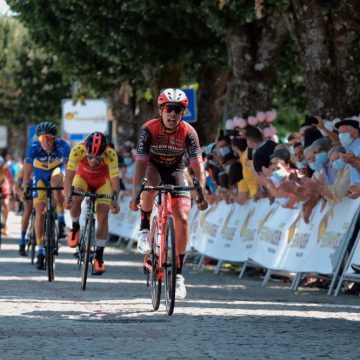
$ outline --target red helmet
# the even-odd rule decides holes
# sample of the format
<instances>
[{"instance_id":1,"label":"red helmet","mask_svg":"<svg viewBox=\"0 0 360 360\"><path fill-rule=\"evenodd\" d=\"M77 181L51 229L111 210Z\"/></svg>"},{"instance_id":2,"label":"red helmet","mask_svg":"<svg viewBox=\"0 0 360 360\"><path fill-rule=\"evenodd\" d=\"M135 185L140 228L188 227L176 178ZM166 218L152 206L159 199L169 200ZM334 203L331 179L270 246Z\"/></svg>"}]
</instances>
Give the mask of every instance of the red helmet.
<instances>
[{"instance_id":1,"label":"red helmet","mask_svg":"<svg viewBox=\"0 0 360 360\"><path fill-rule=\"evenodd\" d=\"M106 138L102 133L98 132L94 132L88 136L85 141L87 154L93 156L101 156L104 152L107 146L107 142Z\"/></svg>"},{"instance_id":2,"label":"red helmet","mask_svg":"<svg viewBox=\"0 0 360 360\"><path fill-rule=\"evenodd\" d=\"M189 101L185 93L185 92L180 89L172 88L167 88L161 92L158 98L158 106L160 107L166 104L167 103L176 103L180 104L185 110L188 106Z\"/></svg>"}]
</instances>

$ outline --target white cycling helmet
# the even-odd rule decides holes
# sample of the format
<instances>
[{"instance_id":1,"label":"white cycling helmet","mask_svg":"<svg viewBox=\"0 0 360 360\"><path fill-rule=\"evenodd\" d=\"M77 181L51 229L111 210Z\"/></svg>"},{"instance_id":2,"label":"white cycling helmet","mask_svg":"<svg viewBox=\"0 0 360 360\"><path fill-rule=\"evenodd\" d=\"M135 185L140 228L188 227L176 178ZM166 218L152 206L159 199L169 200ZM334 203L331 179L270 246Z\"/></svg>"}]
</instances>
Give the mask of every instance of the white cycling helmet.
<instances>
[{"instance_id":1,"label":"white cycling helmet","mask_svg":"<svg viewBox=\"0 0 360 360\"><path fill-rule=\"evenodd\" d=\"M176 103L180 104L185 110L188 106L189 101L185 93L185 92L180 89L176 88L167 88L161 92L158 98L158 106L160 107L166 104L167 103Z\"/></svg>"}]
</instances>

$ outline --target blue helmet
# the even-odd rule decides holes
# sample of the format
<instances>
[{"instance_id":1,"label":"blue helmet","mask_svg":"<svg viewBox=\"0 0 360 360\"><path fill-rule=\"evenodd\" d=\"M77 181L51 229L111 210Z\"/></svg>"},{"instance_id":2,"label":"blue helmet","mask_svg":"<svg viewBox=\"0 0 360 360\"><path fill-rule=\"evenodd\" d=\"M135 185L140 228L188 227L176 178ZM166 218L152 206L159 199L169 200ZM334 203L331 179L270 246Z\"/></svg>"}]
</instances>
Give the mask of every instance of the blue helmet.
<instances>
[{"instance_id":1,"label":"blue helmet","mask_svg":"<svg viewBox=\"0 0 360 360\"><path fill-rule=\"evenodd\" d=\"M57 129L55 125L55 124L52 123L47 121L44 121L37 125L36 130L36 135L38 136L42 134L50 134L56 136L57 134Z\"/></svg>"}]
</instances>

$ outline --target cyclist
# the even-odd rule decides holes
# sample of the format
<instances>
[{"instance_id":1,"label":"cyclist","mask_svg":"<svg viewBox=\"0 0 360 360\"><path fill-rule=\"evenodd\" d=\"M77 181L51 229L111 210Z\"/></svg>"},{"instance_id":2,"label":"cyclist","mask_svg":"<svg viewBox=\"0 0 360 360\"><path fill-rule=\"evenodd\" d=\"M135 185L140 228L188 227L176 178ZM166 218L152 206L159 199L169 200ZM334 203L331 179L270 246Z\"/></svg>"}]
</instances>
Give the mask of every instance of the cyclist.
<instances>
[{"instance_id":1,"label":"cyclist","mask_svg":"<svg viewBox=\"0 0 360 360\"><path fill-rule=\"evenodd\" d=\"M11 192L13 179L10 170L5 163L5 159L0 155L0 191L2 194L2 208L2 218L1 231L3 235L8 235L9 233L7 226L7 220L10 209Z\"/></svg>"},{"instance_id":2,"label":"cyclist","mask_svg":"<svg viewBox=\"0 0 360 360\"><path fill-rule=\"evenodd\" d=\"M31 178L33 172L33 185L39 187L48 186L59 187L63 186L63 180L65 169L65 165L68 159L70 149L68 145L64 140L56 138L57 130L55 124L45 121L37 125L36 132L39 141L33 141L28 150L25 161L23 183L27 185ZM46 207L46 191L33 191L33 202L35 209L35 231L36 237L37 259L36 266L40 271L45 269L44 260L45 253L43 236L44 230L44 218L43 213ZM54 193L59 230L59 237L65 237L65 225L63 204L64 200L63 191L57 189ZM27 194L23 193L23 200Z\"/></svg>"},{"instance_id":3,"label":"cyclist","mask_svg":"<svg viewBox=\"0 0 360 360\"><path fill-rule=\"evenodd\" d=\"M24 208L22 216L21 225L21 234L19 242L19 252L20 256L26 256L25 248L26 240L26 233L29 223L33 206L32 198L30 194L27 194L27 198L24 199L23 204ZM14 192L20 199L25 189L23 184L24 168L22 167L20 171L14 184ZM32 181L29 181L28 186L32 186Z\"/></svg>"},{"instance_id":4,"label":"cyclist","mask_svg":"<svg viewBox=\"0 0 360 360\"><path fill-rule=\"evenodd\" d=\"M187 185L184 174L185 165L183 157L186 152L192 168L203 190L205 186L205 172L197 133L193 127L182 120L188 106L188 98L182 90L169 87L160 93L157 102L160 117L150 120L143 125L139 132L134 180L134 196L129 205L131 210L135 211L141 208L141 219L140 230L138 234L138 250L144 254L150 253L150 220L153 204L154 195L149 192L142 193L142 206L136 205L135 196L139 185L145 176L148 180L148 185L155 186L161 183L183 186ZM179 257L176 286L176 298L181 299L186 297L186 289L182 272L183 265L189 234L188 220L191 206L190 192L173 194L172 205L175 223L175 228L177 247L177 253ZM206 209L208 205L206 201L197 205L200 210Z\"/></svg>"},{"instance_id":5,"label":"cyclist","mask_svg":"<svg viewBox=\"0 0 360 360\"><path fill-rule=\"evenodd\" d=\"M85 141L72 148L67 166L65 180L65 208L70 209L70 213L72 221L72 228L68 235L68 246L73 248L78 246L79 240L79 232L80 228L79 221L81 210L82 197L78 196L70 197L72 185L76 191L89 191L101 194L113 195L112 200L104 198L96 201L97 226L96 237L96 252L94 262L94 274L99 275L103 274L106 270L103 258L104 250L108 233L108 216L111 204L112 213L118 213L120 210L118 203L118 196L120 188L118 161L117 153L107 143L106 137L101 132L94 132L87 137Z\"/></svg>"}]
</instances>

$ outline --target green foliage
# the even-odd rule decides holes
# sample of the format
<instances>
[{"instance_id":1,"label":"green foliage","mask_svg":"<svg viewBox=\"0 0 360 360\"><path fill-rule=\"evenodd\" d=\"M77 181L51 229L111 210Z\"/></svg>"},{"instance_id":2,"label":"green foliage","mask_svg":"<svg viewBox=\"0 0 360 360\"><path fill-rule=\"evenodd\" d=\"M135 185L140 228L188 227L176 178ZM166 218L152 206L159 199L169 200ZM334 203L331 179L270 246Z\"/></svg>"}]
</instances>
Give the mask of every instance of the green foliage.
<instances>
[{"instance_id":1,"label":"green foliage","mask_svg":"<svg viewBox=\"0 0 360 360\"><path fill-rule=\"evenodd\" d=\"M277 71L277 83L274 90L273 106L278 110L278 116L275 124L281 136L288 132L293 132L298 130L300 125L303 121L307 106L307 101L303 74L303 70L296 47L289 35L287 39L283 45L279 60Z\"/></svg>"},{"instance_id":2,"label":"green foliage","mask_svg":"<svg viewBox=\"0 0 360 360\"><path fill-rule=\"evenodd\" d=\"M11 18L4 17L0 17L0 37L2 51L0 54L0 61L1 65L0 74L0 118L2 123L13 125L24 123L37 122L45 119L58 121L60 117L60 107L61 99L68 95L70 86L63 83L61 73L57 69L57 61L56 56L52 56L46 55L40 48L35 47L24 27L17 21Z\"/></svg>"}]
</instances>

